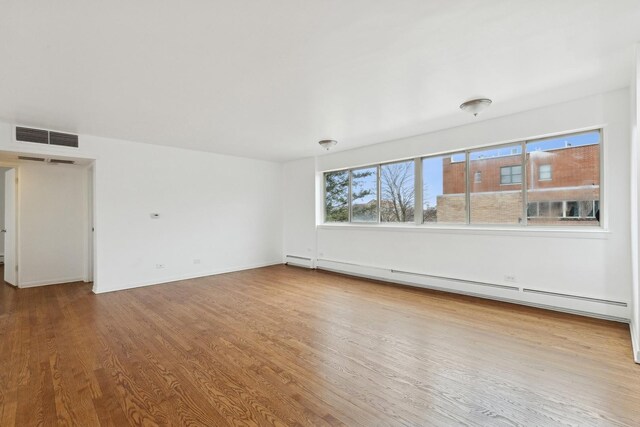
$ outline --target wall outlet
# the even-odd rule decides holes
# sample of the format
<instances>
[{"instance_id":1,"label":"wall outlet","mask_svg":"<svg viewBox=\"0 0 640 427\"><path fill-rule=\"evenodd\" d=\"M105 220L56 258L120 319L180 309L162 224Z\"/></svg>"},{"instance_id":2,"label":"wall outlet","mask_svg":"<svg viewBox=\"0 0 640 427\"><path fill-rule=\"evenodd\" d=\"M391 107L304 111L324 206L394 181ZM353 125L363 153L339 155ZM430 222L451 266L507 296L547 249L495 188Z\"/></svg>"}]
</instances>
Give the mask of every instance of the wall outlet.
<instances>
[{"instance_id":1,"label":"wall outlet","mask_svg":"<svg viewBox=\"0 0 640 427\"><path fill-rule=\"evenodd\" d=\"M199 259L193 259L193 264L201 264L201 260Z\"/></svg>"},{"instance_id":2,"label":"wall outlet","mask_svg":"<svg viewBox=\"0 0 640 427\"><path fill-rule=\"evenodd\" d=\"M165 265L163 264L156 264L156 269L164 269L165 267Z\"/></svg>"},{"instance_id":3,"label":"wall outlet","mask_svg":"<svg viewBox=\"0 0 640 427\"><path fill-rule=\"evenodd\" d=\"M515 275L505 275L504 277L504 281L507 282L515 283L517 281Z\"/></svg>"}]
</instances>

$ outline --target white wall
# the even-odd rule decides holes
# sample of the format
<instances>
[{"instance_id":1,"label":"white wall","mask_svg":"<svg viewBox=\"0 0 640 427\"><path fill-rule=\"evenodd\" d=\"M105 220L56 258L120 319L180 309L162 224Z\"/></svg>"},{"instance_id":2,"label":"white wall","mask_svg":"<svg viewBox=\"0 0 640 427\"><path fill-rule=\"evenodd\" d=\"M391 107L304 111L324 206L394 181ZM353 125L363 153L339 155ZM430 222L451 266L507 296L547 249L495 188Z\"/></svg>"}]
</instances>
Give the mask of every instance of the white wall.
<instances>
[{"instance_id":1,"label":"white wall","mask_svg":"<svg viewBox=\"0 0 640 427\"><path fill-rule=\"evenodd\" d=\"M286 262L312 267L315 260L316 235L315 228L316 221L315 208L316 204L315 181L315 162L313 158L307 158L301 160L285 163L283 172L284 203L284 234L283 249Z\"/></svg>"},{"instance_id":2,"label":"white wall","mask_svg":"<svg viewBox=\"0 0 640 427\"><path fill-rule=\"evenodd\" d=\"M84 250L87 239L86 230L87 212L86 169L80 166L64 165L50 165L35 163L25 163L19 166L19 198L18 245L19 287L28 287L49 284L83 281L86 262Z\"/></svg>"},{"instance_id":3,"label":"white wall","mask_svg":"<svg viewBox=\"0 0 640 427\"><path fill-rule=\"evenodd\" d=\"M0 150L16 152L71 156L95 159L94 203L95 209L95 253L94 292L104 292L277 263L282 261L282 165L275 163L84 135L80 136L80 148L51 147L13 142L11 124L0 124ZM151 219L150 213L160 213L159 219Z\"/></svg>"},{"instance_id":4,"label":"white wall","mask_svg":"<svg viewBox=\"0 0 640 427\"><path fill-rule=\"evenodd\" d=\"M530 229L520 231L416 227L320 225L317 229L317 265L321 267L389 280L464 292L622 319L630 319L629 307L587 300L535 294L425 277L417 274L442 276L614 301L630 304L631 292L629 173L629 90L626 89L423 135L318 157L315 178L305 169L287 180L291 184L285 189L293 203L284 206L290 217L297 215L307 218L315 214L309 206L294 202L315 187L319 173L327 170L405 158L599 126L604 128L604 178L603 219L607 230L534 232ZM289 247L302 251L311 245L311 225L303 232L285 222L285 241ZM503 277L508 274L516 277L517 283L506 283ZM389 270L400 270L419 274L394 273Z\"/></svg>"},{"instance_id":5,"label":"white wall","mask_svg":"<svg viewBox=\"0 0 640 427\"><path fill-rule=\"evenodd\" d=\"M638 124L639 126L640 120L640 44L635 51L635 71L632 78L630 94L631 146L631 175L630 179L631 189L631 234L632 278L632 306L630 326L636 363L640 363L640 277L639 273L640 257L639 245L640 233L640 139Z\"/></svg>"}]
</instances>

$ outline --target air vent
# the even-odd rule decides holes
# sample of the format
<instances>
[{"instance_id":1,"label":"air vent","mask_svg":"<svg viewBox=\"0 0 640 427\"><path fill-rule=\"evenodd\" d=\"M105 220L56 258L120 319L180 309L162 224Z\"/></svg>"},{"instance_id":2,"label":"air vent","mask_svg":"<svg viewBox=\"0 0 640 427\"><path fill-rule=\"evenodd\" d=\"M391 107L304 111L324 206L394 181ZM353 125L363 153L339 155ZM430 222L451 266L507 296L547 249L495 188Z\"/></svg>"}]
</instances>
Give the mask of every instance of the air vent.
<instances>
[{"instance_id":1,"label":"air vent","mask_svg":"<svg viewBox=\"0 0 640 427\"><path fill-rule=\"evenodd\" d=\"M49 163L56 164L75 164L75 161L71 160L55 159L51 159L50 158Z\"/></svg>"},{"instance_id":2,"label":"air vent","mask_svg":"<svg viewBox=\"0 0 640 427\"><path fill-rule=\"evenodd\" d=\"M36 129L21 127L16 127L16 141L27 142L45 144L49 144L49 132L45 130Z\"/></svg>"},{"instance_id":3,"label":"air vent","mask_svg":"<svg viewBox=\"0 0 640 427\"><path fill-rule=\"evenodd\" d=\"M77 135L55 132L51 131L50 136L49 143L52 145L64 146L69 147L78 147L78 137Z\"/></svg>"},{"instance_id":4,"label":"air vent","mask_svg":"<svg viewBox=\"0 0 640 427\"><path fill-rule=\"evenodd\" d=\"M18 156L18 159L23 160L34 161L39 162L43 162L46 160L43 158L36 157L22 156Z\"/></svg>"},{"instance_id":5,"label":"air vent","mask_svg":"<svg viewBox=\"0 0 640 427\"><path fill-rule=\"evenodd\" d=\"M79 140L78 135L64 133L16 126L16 141L23 142L35 143L77 148L79 145Z\"/></svg>"}]
</instances>

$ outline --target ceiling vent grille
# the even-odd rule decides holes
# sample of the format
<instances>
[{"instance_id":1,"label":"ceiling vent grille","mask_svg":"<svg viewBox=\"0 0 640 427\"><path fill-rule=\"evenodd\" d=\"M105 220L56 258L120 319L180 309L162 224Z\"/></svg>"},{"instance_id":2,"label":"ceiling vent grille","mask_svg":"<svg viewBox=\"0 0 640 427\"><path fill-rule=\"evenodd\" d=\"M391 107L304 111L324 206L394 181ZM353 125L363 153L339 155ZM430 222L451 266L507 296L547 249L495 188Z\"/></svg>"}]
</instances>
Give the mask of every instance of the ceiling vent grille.
<instances>
[{"instance_id":1,"label":"ceiling vent grille","mask_svg":"<svg viewBox=\"0 0 640 427\"><path fill-rule=\"evenodd\" d=\"M49 134L49 143L52 145L64 146L69 147L78 147L78 136L76 135L57 132L51 131Z\"/></svg>"},{"instance_id":2,"label":"ceiling vent grille","mask_svg":"<svg viewBox=\"0 0 640 427\"><path fill-rule=\"evenodd\" d=\"M64 133L16 126L16 141L51 145L77 148L79 145L79 140L78 135Z\"/></svg>"},{"instance_id":3,"label":"ceiling vent grille","mask_svg":"<svg viewBox=\"0 0 640 427\"><path fill-rule=\"evenodd\" d=\"M25 156L18 156L18 159L23 160L33 161L40 162L44 162L45 160L44 158Z\"/></svg>"},{"instance_id":4,"label":"ceiling vent grille","mask_svg":"<svg viewBox=\"0 0 640 427\"><path fill-rule=\"evenodd\" d=\"M21 127L16 127L16 141L44 144L49 144L49 132L45 130L36 129Z\"/></svg>"},{"instance_id":5,"label":"ceiling vent grille","mask_svg":"<svg viewBox=\"0 0 640 427\"><path fill-rule=\"evenodd\" d=\"M75 161L71 160L55 159L51 159L50 158L49 163L56 164L75 164Z\"/></svg>"}]
</instances>

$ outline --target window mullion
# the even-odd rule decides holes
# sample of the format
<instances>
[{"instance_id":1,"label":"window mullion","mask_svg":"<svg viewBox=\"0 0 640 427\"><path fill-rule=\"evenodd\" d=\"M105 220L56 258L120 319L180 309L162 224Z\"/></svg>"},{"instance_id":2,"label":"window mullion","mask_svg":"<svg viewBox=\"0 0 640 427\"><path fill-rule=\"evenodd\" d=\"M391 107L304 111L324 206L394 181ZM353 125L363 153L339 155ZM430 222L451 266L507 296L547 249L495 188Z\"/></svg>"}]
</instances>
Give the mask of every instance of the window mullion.
<instances>
[{"instance_id":1,"label":"window mullion","mask_svg":"<svg viewBox=\"0 0 640 427\"><path fill-rule=\"evenodd\" d=\"M470 151L466 149L465 154L465 191L466 221L466 225L470 224L471 214L471 203L469 175L470 175Z\"/></svg>"},{"instance_id":2,"label":"window mullion","mask_svg":"<svg viewBox=\"0 0 640 427\"><path fill-rule=\"evenodd\" d=\"M422 162L422 158L414 158L414 194L414 221L416 225L422 225L424 216L423 209L423 188L424 184L423 181Z\"/></svg>"},{"instance_id":3,"label":"window mullion","mask_svg":"<svg viewBox=\"0 0 640 427\"><path fill-rule=\"evenodd\" d=\"M378 212L377 219L377 223L381 223L381 166L379 163L377 166L377 208Z\"/></svg>"},{"instance_id":4,"label":"window mullion","mask_svg":"<svg viewBox=\"0 0 640 427\"><path fill-rule=\"evenodd\" d=\"M521 175L522 194L523 206L522 205L523 212L523 216L522 225L527 227L528 221L528 197L527 186L528 180L526 164L526 140L521 143L522 158Z\"/></svg>"},{"instance_id":5,"label":"window mullion","mask_svg":"<svg viewBox=\"0 0 640 427\"><path fill-rule=\"evenodd\" d=\"M352 221L352 170L348 170L349 175L348 196L348 222L351 223Z\"/></svg>"}]
</instances>

